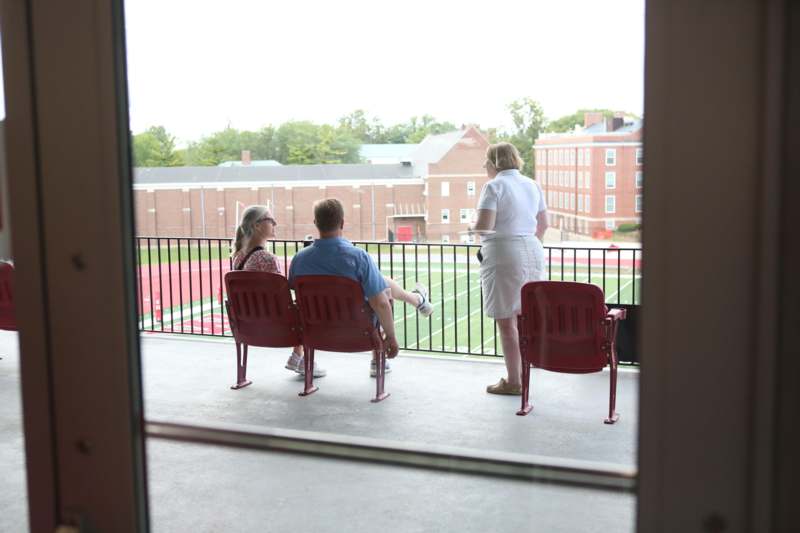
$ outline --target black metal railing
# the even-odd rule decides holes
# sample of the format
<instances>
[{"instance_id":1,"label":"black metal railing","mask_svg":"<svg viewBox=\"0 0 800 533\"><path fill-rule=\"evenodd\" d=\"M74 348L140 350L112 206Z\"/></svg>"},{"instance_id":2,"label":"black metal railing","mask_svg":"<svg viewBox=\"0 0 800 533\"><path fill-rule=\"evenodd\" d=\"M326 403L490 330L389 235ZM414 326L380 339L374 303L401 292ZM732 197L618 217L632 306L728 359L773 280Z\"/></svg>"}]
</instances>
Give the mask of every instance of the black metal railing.
<instances>
[{"instance_id":1,"label":"black metal railing","mask_svg":"<svg viewBox=\"0 0 800 533\"><path fill-rule=\"evenodd\" d=\"M436 311L429 317L420 316L414 307L399 301L394 304L397 337L402 349L464 355L496 356L502 354L495 321L484 314L477 253L479 246L472 244L441 244L353 242L372 255L381 271L410 291L419 283L426 286ZM218 336L231 336L224 308L224 274L232 268L228 239L145 237L136 237L139 325L141 331ZM637 248L545 247L548 279L592 282L602 288L609 304L637 308L641 297L641 250ZM278 258L284 273L288 272L291 259L305 243L295 240L270 241L271 250Z\"/></svg>"}]
</instances>

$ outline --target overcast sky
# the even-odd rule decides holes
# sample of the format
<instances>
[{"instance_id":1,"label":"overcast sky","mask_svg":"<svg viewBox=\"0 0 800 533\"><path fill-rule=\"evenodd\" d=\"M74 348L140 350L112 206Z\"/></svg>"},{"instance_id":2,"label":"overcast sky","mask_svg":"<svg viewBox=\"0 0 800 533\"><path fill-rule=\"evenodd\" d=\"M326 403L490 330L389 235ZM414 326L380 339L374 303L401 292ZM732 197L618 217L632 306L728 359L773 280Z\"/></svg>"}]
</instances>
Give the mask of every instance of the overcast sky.
<instances>
[{"instance_id":1,"label":"overcast sky","mask_svg":"<svg viewBox=\"0 0 800 533\"><path fill-rule=\"evenodd\" d=\"M550 119L584 107L602 107L641 113L643 108L644 0L498 0L477 2L469 0L296 0L288 1L238 0L127 0L126 19L131 129L137 133L152 125L163 125L183 143L227 126L248 130L295 119L334 123L338 117L360 108L390 124L427 113L452 122L508 127L510 120L505 106L514 99L529 96L539 101Z\"/></svg>"}]
</instances>

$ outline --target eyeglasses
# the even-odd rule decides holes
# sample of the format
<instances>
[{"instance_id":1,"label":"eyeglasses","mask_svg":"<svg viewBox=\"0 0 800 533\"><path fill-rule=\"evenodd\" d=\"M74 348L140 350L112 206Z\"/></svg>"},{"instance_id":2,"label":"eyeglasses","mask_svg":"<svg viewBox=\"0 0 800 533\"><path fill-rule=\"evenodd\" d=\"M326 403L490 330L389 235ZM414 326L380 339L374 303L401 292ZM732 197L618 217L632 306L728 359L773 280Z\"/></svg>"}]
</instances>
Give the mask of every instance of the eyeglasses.
<instances>
[{"instance_id":1,"label":"eyeglasses","mask_svg":"<svg viewBox=\"0 0 800 533\"><path fill-rule=\"evenodd\" d=\"M256 222L260 223L266 221L268 221L272 223L273 225L277 226L277 223L275 219L270 217L263 217Z\"/></svg>"}]
</instances>

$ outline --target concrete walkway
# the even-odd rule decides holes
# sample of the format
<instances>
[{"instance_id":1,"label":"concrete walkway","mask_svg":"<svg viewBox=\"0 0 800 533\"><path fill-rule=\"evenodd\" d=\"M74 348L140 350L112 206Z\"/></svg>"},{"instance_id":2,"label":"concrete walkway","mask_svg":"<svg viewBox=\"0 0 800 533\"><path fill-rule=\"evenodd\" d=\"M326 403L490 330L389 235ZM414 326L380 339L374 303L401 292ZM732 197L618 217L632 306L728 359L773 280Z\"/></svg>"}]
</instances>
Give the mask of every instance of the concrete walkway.
<instances>
[{"instance_id":1,"label":"concrete walkway","mask_svg":"<svg viewBox=\"0 0 800 533\"><path fill-rule=\"evenodd\" d=\"M638 392L638 371L621 371L618 398L619 423L613 427L602 424L607 404L608 374L566 375L534 371L533 412L529 417L515 417L519 398L488 396L483 389L502 375L502 364L403 354L392 362L393 372L387 376L387 389L393 395L381 404L369 403L375 383L368 375L369 355L322 353L317 357L330 374L316 381L321 390L307 398L297 397L303 381L283 368L287 354L281 350L252 349L249 373L254 385L238 391L228 389L234 378L234 348L231 341L145 335L142 342L146 413L149 419L194 423L240 423L487 450L497 450L635 465ZM616 532L633 531L635 498L629 495L405 469L159 441L148 442L150 509L153 532L287 531L310 527L318 531L479 531ZM17 337L0 332L0 354L10 354L0 362L0 460L5 482L0 488L0 531L24 530L25 512L21 430L19 422Z\"/></svg>"}]
</instances>

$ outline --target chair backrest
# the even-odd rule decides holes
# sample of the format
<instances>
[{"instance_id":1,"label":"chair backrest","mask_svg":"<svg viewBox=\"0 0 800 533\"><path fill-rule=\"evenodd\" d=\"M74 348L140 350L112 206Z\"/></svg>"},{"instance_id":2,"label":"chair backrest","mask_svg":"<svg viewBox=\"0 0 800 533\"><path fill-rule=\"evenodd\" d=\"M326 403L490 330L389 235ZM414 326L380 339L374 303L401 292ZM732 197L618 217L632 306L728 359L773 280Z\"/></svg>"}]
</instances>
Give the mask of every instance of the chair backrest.
<instances>
[{"instance_id":1,"label":"chair backrest","mask_svg":"<svg viewBox=\"0 0 800 533\"><path fill-rule=\"evenodd\" d=\"M253 346L272 347L287 347L301 345L301 328L298 311L292 300L287 280L284 276L272 273L245 271L232 271L225 275L228 313L232 331L237 341Z\"/></svg>"},{"instance_id":2,"label":"chair backrest","mask_svg":"<svg viewBox=\"0 0 800 533\"><path fill-rule=\"evenodd\" d=\"M330 351L349 352L368 351L376 348L378 331L374 321L374 315L364 297L363 291L359 283L346 277L325 275L297 276L294 281L303 329L304 343L311 348Z\"/></svg>"},{"instance_id":3,"label":"chair backrest","mask_svg":"<svg viewBox=\"0 0 800 533\"><path fill-rule=\"evenodd\" d=\"M14 267L9 263L0 263L0 329L14 331L18 330L17 325L14 302L13 289Z\"/></svg>"},{"instance_id":4,"label":"chair backrest","mask_svg":"<svg viewBox=\"0 0 800 533\"><path fill-rule=\"evenodd\" d=\"M603 369L608 362L608 352L604 350L605 332L603 323L606 312L603 291L593 284L555 281L541 281L524 284L521 291L521 314L518 320L520 347L523 359L536 367L561 372L580 373L595 372Z\"/></svg>"}]
</instances>

